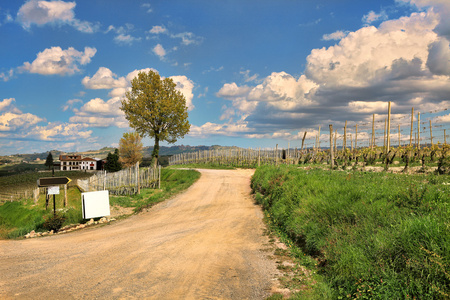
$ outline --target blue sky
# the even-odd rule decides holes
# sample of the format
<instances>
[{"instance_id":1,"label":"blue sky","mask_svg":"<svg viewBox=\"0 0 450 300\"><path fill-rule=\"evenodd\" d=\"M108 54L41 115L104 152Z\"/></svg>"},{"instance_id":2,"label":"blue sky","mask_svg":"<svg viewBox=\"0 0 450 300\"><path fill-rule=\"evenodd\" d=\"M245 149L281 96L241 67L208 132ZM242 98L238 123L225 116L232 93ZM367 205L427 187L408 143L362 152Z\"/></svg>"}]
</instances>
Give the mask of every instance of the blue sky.
<instances>
[{"instance_id":1,"label":"blue sky","mask_svg":"<svg viewBox=\"0 0 450 300\"><path fill-rule=\"evenodd\" d=\"M406 127L412 107L437 124L433 131L437 134L449 125L450 116L445 109L450 107L450 2L446 0L321 0L175 1L157 1L81 0L75 1L3 0L0 5L0 155L40 152L56 149L68 152L88 150L117 145L124 132L131 131L119 107L121 99L138 71L152 69L174 80L187 100L191 132L175 144L255 147L299 146L304 132L308 132L307 143L313 143L321 125L321 141L327 141L328 123L341 133L346 119L350 127L360 124L359 141L369 137L364 128L375 114L379 127L386 117L387 101L392 101L393 128L401 123L401 140L408 141L410 134ZM152 145L153 141L145 137L144 145Z\"/></svg>"}]
</instances>

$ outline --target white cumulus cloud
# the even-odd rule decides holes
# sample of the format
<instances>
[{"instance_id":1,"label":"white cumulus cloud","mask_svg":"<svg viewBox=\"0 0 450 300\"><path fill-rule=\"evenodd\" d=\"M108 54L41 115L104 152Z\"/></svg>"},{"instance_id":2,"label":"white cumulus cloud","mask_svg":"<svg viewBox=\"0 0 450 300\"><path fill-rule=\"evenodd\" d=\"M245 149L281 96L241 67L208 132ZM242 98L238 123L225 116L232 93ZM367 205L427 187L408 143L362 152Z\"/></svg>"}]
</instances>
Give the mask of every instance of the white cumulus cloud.
<instances>
[{"instance_id":1,"label":"white cumulus cloud","mask_svg":"<svg viewBox=\"0 0 450 300\"><path fill-rule=\"evenodd\" d=\"M181 92L184 96L186 100L186 105L188 109L188 111L194 110L194 106L192 102L194 96L193 93L194 83L189 79L185 76L183 75L181 76L174 76L168 77L173 80L176 85L176 89Z\"/></svg>"},{"instance_id":2,"label":"white cumulus cloud","mask_svg":"<svg viewBox=\"0 0 450 300\"><path fill-rule=\"evenodd\" d=\"M166 51L161 44L157 44L153 49L153 53L154 53L162 60L164 59L166 55Z\"/></svg>"},{"instance_id":3,"label":"white cumulus cloud","mask_svg":"<svg viewBox=\"0 0 450 300\"><path fill-rule=\"evenodd\" d=\"M368 14L363 16L362 20L364 24L369 25L374 22L381 20L386 20L388 17L385 11L382 11L379 13L378 14L373 11L370 11Z\"/></svg>"},{"instance_id":4,"label":"white cumulus cloud","mask_svg":"<svg viewBox=\"0 0 450 300\"><path fill-rule=\"evenodd\" d=\"M123 88L127 87L128 83L127 80L123 77L118 78L116 74L115 74L109 69L105 67L100 67L95 74L91 77L87 76L83 78L82 83L86 88L91 89L104 89Z\"/></svg>"},{"instance_id":5,"label":"white cumulus cloud","mask_svg":"<svg viewBox=\"0 0 450 300\"><path fill-rule=\"evenodd\" d=\"M60 47L51 47L37 54L37 58L31 63L25 62L23 66L18 68L22 71L26 71L43 75L71 75L81 71L78 66L88 64L91 60L91 58L95 55L97 50L95 48L85 47L84 52L77 50L70 46L67 50L64 50Z\"/></svg>"},{"instance_id":6,"label":"white cumulus cloud","mask_svg":"<svg viewBox=\"0 0 450 300\"><path fill-rule=\"evenodd\" d=\"M24 28L29 29L33 23L40 26L47 24L59 24L57 25L65 24L69 25L82 32L88 33L92 33L98 29L98 26L86 21L82 21L75 18L74 8L76 7L76 2L52 1L30 0L21 6L17 14L17 18Z\"/></svg>"},{"instance_id":7,"label":"white cumulus cloud","mask_svg":"<svg viewBox=\"0 0 450 300\"><path fill-rule=\"evenodd\" d=\"M322 38L322 40L328 41L331 40L340 40L348 35L349 32L347 31L345 32L340 30L335 32L334 32L330 34L324 34Z\"/></svg>"},{"instance_id":8,"label":"white cumulus cloud","mask_svg":"<svg viewBox=\"0 0 450 300\"><path fill-rule=\"evenodd\" d=\"M166 33L168 32L166 28L163 26L153 26L151 30L149 32L153 34L161 34Z\"/></svg>"}]
</instances>

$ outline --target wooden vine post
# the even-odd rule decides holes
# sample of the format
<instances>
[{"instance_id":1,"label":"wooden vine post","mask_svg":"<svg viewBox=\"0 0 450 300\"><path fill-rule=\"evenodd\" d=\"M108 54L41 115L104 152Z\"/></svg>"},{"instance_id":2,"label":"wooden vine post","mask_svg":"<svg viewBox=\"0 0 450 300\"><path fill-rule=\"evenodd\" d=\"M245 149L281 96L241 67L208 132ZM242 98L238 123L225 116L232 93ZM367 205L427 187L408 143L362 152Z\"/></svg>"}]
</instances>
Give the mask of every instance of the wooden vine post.
<instances>
[{"instance_id":1,"label":"wooden vine post","mask_svg":"<svg viewBox=\"0 0 450 300\"><path fill-rule=\"evenodd\" d=\"M388 104L388 112L387 129L387 149L386 153L389 153L390 147L390 125L391 109L391 101L389 101Z\"/></svg>"},{"instance_id":2,"label":"wooden vine post","mask_svg":"<svg viewBox=\"0 0 450 300\"><path fill-rule=\"evenodd\" d=\"M258 155L258 167L260 166L260 162L261 154L260 156L261 149L259 146Z\"/></svg>"},{"instance_id":3,"label":"wooden vine post","mask_svg":"<svg viewBox=\"0 0 450 300\"><path fill-rule=\"evenodd\" d=\"M302 139L302 148L301 146L302 153L304 148L304 143L307 133L307 131L305 131Z\"/></svg>"},{"instance_id":4,"label":"wooden vine post","mask_svg":"<svg viewBox=\"0 0 450 300\"><path fill-rule=\"evenodd\" d=\"M420 112L418 112L417 131L417 148L420 149Z\"/></svg>"},{"instance_id":5,"label":"wooden vine post","mask_svg":"<svg viewBox=\"0 0 450 300\"><path fill-rule=\"evenodd\" d=\"M278 144L276 144L275 157L275 165L278 166Z\"/></svg>"},{"instance_id":6,"label":"wooden vine post","mask_svg":"<svg viewBox=\"0 0 450 300\"><path fill-rule=\"evenodd\" d=\"M355 149L357 149L357 140L358 128L358 124L356 124L355 129Z\"/></svg>"},{"instance_id":7,"label":"wooden vine post","mask_svg":"<svg viewBox=\"0 0 450 300\"><path fill-rule=\"evenodd\" d=\"M317 148L320 149L320 134L321 126L319 126L318 134L317 143Z\"/></svg>"},{"instance_id":8,"label":"wooden vine post","mask_svg":"<svg viewBox=\"0 0 450 300\"><path fill-rule=\"evenodd\" d=\"M290 145L290 141L288 141L287 158L286 156L287 160L287 164L290 165L290 150L289 152Z\"/></svg>"},{"instance_id":9,"label":"wooden vine post","mask_svg":"<svg viewBox=\"0 0 450 300\"><path fill-rule=\"evenodd\" d=\"M330 157L331 165L331 169L334 169L334 160L333 137L333 128L332 124L329 125L330 133Z\"/></svg>"},{"instance_id":10,"label":"wooden vine post","mask_svg":"<svg viewBox=\"0 0 450 300\"><path fill-rule=\"evenodd\" d=\"M375 114L373 114L372 129L372 137L371 148L373 149L375 142L375 131L374 126L375 118Z\"/></svg>"},{"instance_id":11,"label":"wooden vine post","mask_svg":"<svg viewBox=\"0 0 450 300\"><path fill-rule=\"evenodd\" d=\"M347 119L345 122L344 130L343 145L343 149L345 152L346 148L346 139L347 133L346 135L347 123Z\"/></svg>"},{"instance_id":12,"label":"wooden vine post","mask_svg":"<svg viewBox=\"0 0 450 300\"><path fill-rule=\"evenodd\" d=\"M409 146L413 145L412 144L413 129L414 113L414 107L412 107L411 118L411 122L410 137L410 142Z\"/></svg>"}]
</instances>

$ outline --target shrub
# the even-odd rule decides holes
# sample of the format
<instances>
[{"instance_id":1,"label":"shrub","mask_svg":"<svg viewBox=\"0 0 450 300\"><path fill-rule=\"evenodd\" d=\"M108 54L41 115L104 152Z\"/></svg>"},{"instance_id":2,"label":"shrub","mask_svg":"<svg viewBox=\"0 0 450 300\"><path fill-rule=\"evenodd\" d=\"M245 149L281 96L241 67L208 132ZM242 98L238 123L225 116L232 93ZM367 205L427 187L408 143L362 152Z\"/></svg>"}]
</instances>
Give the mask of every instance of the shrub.
<instances>
[{"instance_id":1,"label":"shrub","mask_svg":"<svg viewBox=\"0 0 450 300\"><path fill-rule=\"evenodd\" d=\"M42 228L43 228L50 231L52 230L55 232L59 230L62 226L67 218L62 215L58 214L50 215L52 216L44 217L45 220L42 226Z\"/></svg>"}]
</instances>

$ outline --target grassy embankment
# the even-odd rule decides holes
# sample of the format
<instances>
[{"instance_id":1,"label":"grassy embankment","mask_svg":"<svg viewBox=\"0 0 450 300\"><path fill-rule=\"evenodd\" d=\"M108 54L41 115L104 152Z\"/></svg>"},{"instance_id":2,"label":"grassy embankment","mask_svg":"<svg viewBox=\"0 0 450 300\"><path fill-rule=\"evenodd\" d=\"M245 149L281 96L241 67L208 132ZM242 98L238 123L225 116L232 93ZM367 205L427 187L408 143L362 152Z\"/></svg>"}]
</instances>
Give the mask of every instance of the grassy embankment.
<instances>
[{"instance_id":1,"label":"grassy embankment","mask_svg":"<svg viewBox=\"0 0 450 300\"><path fill-rule=\"evenodd\" d=\"M450 177L431 175L400 175L383 173L335 172L320 170L301 170L297 168L283 166L276 168L267 166L258 168L252 180L252 185L256 199L265 210L268 223L284 237L300 263L310 268L313 279L299 278L297 288L302 289L294 298L342 299L353 298L378 299L450 299ZM308 281L317 283L304 286Z\"/></svg>"},{"instance_id":2,"label":"grassy embankment","mask_svg":"<svg viewBox=\"0 0 450 300\"><path fill-rule=\"evenodd\" d=\"M45 196L41 195L37 204L31 199L21 201L7 202L0 206L0 238L16 238L24 235L32 230L39 231L44 231L43 227L44 219L52 215L53 202L50 200L48 211L45 208ZM200 177L200 173L192 170L178 170L162 169L161 178L161 190L149 189L142 189L140 195L121 197L110 196L110 206L134 207L134 212L138 212L170 197L186 189L196 181ZM63 225L81 223L88 221L82 219L81 208L81 193L77 187L68 188L68 205L64 208L64 199L63 190L60 195L56 195L56 208L67 219Z\"/></svg>"}]
</instances>

